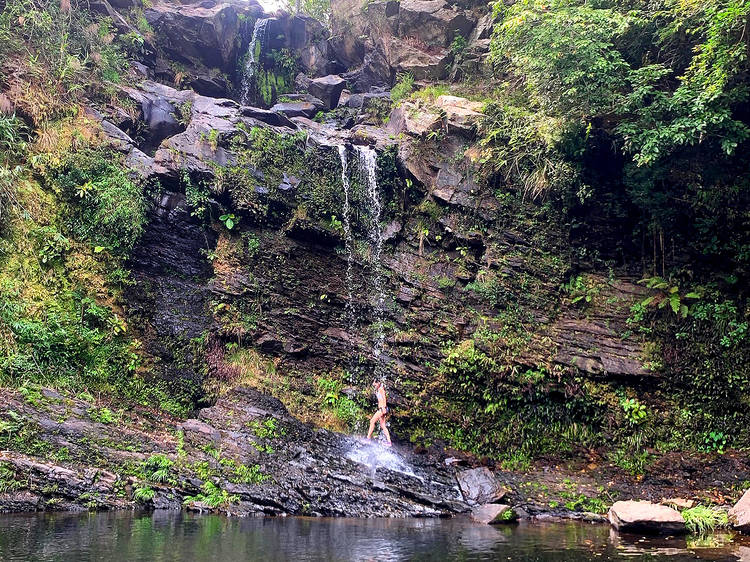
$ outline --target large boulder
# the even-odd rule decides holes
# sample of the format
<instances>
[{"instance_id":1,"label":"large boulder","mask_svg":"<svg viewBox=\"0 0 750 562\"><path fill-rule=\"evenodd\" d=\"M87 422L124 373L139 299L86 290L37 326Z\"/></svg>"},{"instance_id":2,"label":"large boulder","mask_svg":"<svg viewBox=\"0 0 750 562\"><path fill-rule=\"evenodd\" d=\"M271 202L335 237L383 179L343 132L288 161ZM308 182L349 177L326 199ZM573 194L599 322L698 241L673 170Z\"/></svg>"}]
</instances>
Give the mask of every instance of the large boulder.
<instances>
[{"instance_id":1,"label":"large boulder","mask_svg":"<svg viewBox=\"0 0 750 562\"><path fill-rule=\"evenodd\" d=\"M485 467L482 467L459 472L456 477L461 491L465 500L469 502L480 503L489 503L500 500L504 496L505 491L489 469Z\"/></svg>"},{"instance_id":2,"label":"large boulder","mask_svg":"<svg viewBox=\"0 0 750 562\"><path fill-rule=\"evenodd\" d=\"M667 506L644 501L618 501L609 509L608 518L613 527L619 531L626 532L652 534L681 534L686 532L686 526L683 516L676 510Z\"/></svg>"},{"instance_id":3,"label":"large boulder","mask_svg":"<svg viewBox=\"0 0 750 562\"><path fill-rule=\"evenodd\" d=\"M362 63L356 68L343 75L354 92L370 92L373 88L384 87L390 88L394 80L395 72L390 65L381 49L377 48L370 48L363 56Z\"/></svg>"},{"instance_id":4,"label":"large boulder","mask_svg":"<svg viewBox=\"0 0 750 562\"><path fill-rule=\"evenodd\" d=\"M314 79L309 83L308 88L309 93L322 101L326 110L336 109L342 92L346 86L346 80L339 76L335 75L326 76Z\"/></svg>"},{"instance_id":5,"label":"large boulder","mask_svg":"<svg viewBox=\"0 0 750 562\"><path fill-rule=\"evenodd\" d=\"M398 36L403 37L411 37L430 46L439 45L447 48L457 34L467 38L476 23L476 21L471 13L457 7L454 3L443 0L401 0L398 4Z\"/></svg>"},{"instance_id":6,"label":"large boulder","mask_svg":"<svg viewBox=\"0 0 750 562\"><path fill-rule=\"evenodd\" d=\"M415 104L408 102L403 102L392 110L390 115L387 129L392 134L397 135L401 133L406 133L415 137L422 137L430 132L439 130L442 124L442 118L440 114L421 107Z\"/></svg>"},{"instance_id":7,"label":"large boulder","mask_svg":"<svg viewBox=\"0 0 750 562\"><path fill-rule=\"evenodd\" d=\"M435 101L435 106L441 109L445 112L448 129L448 132L454 132L458 134L473 136L477 125L483 117L482 111L483 105L481 102L476 102L460 97L448 95L440 95Z\"/></svg>"},{"instance_id":8,"label":"large boulder","mask_svg":"<svg viewBox=\"0 0 750 562\"><path fill-rule=\"evenodd\" d=\"M499 524L508 523L516 521L517 516L509 505L501 504L485 504L474 508L470 514L470 518L477 523L486 524Z\"/></svg>"},{"instance_id":9,"label":"large boulder","mask_svg":"<svg viewBox=\"0 0 750 562\"><path fill-rule=\"evenodd\" d=\"M729 512L730 521L734 528L744 533L750 533L750 489L748 489L734 507Z\"/></svg>"},{"instance_id":10,"label":"large boulder","mask_svg":"<svg viewBox=\"0 0 750 562\"><path fill-rule=\"evenodd\" d=\"M449 65L453 56L447 48L431 48L409 40L396 37L391 37L383 41L383 47L386 57L395 73L405 72L410 73L418 80L438 80L446 77Z\"/></svg>"},{"instance_id":11,"label":"large boulder","mask_svg":"<svg viewBox=\"0 0 750 562\"><path fill-rule=\"evenodd\" d=\"M301 101L299 102L286 102L278 103L271 107L271 111L281 113L290 118L297 117L304 117L313 118L321 109L313 103Z\"/></svg>"},{"instance_id":12,"label":"large boulder","mask_svg":"<svg viewBox=\"0 0 750 562\"><path fill-rule=\"evenodd\" d=\"M311 17L302 15L294 16L281 12L275 17L269 19L267 33L267 43L263 46L266 52L273 50L288 49L294 52L304 72L313 76L317 76L339 70L335 57L329 45L327 30L321 23Z\"/></svg>"},{"instance_id":13,"label":"large boulder","mask_svg":"<svg viewBox=\"0 0 750 562\"><path fill-rule=\"evenodd\" d=\"M252 22L263 14L263 9L255 0L243 1L238 0L191 2L176 2L168 0L156 0L144 12L145 19L154 31L153 35L158 59L155 64L156 75L163 79L180 80L200 93L213 96L226 95L231 85L222 75L235 75L248 22L252 30ZM182 68L177 72L175 63Z\"/></svg>"},{"instance_id":14,"label":"large boulder","mask_svg":"<svg viewBox=\"0 0 750 562\"><path fill-rule=\"evenodd\" d=\"M457 2L450 0L375 0L367 3L364 10L358 0L332 0L332 37L331 45L338 58L351 68L361 66L357 71L382 77L388 74L394 75L398 72L411 72L417 79L441 79L447 77L449 67L454 58L449 46L458 35L465 38L485 36L492 19L483 19L483 28L474 34L477 21L489 11L485 3L477 1ZM367 57L372 53L380 53L390 69L390 73L382 71L379 57ZM350 79L350 85L354 91L367 91L361 87Z\"/></svg>"}]
</instances>

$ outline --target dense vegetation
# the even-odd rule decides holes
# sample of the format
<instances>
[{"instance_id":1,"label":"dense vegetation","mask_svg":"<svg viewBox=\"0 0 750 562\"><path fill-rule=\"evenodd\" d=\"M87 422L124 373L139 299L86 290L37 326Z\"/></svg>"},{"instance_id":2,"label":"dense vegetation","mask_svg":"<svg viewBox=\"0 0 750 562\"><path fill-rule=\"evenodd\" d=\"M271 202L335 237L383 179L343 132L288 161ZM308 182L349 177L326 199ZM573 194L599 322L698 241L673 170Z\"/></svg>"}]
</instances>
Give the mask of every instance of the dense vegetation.
<instances>
[{"instance_id":1,"label":"dense vegetation","mask_svg":"<svg viewBox=\"0 0 750 562\"><path fill-rule=\"evenodd\" d=\"M382 151L378 179L384 203L383 225L398 217L415 255L453 264L461 275L437 279L437 287L473 314L467 336L453 325L441 332L391 334L433 345L438 338L442 355L435 363L423 365L426 375L397 381L409 405L395 422L415 442L442 442L505 461L507 467L526 468L531 459L542 454L579 454L583 449L605 448L608 459L633 473L642 472L653 454L681 450L723 453L726 449L750 447L750 322L747 289L750 262L749 2L709 0L702 2L657 1L653 3L524 0L508 5L497 2L490 60L495 79L473 76L453 88L485 102L477 171L479 189L492 191L503 214L497 222L469 213L455 229L480 233L490 247L494 233L511 222L532 241L522 260L533 261L536 276L483 270L468 238L458 243L444 209L398 167L395 150ZM159 380L133 326L130 325L122 292L133 283L128 259L146 227L151 195L160 189L130 175L119 154L104 146L98 129L82 110L83 104L113 103L137 114L131 101L121 99L116 85L129 80L128 59L143 54L142 33L116 31L110 19L92 15L81 4L8 0L0 14L0 385L50 385L76 392L86 390L157 406L181 416L213 396L212 384L182 393L180 380ZM266 310L273 308L273 283L256 281L256 272L279 284L300 282L278 273L291 251L283 245L286 234L344 252L343 199L338 152L312 144L305 133L283 135L267 128L239 126L232 136L213 129L204 136L215 153L218 147L232 152L237 159L213 167L211 181L185 172L177 182L194 217L220 239L204 252L218 276L222 269L246 269L242 295L217 291L209 307L214 329L187 343L197 352L185 360L204 377L228 383L249 373L290 402L304 394L286 378L283 383L249 343ZM573 368L561 368L548 351L536 365L523 356L534 343L526 327L535 324L534 310L554 319L564 306L586 318L591 306L601 305L601 277L641 280L650 296L628 303L628 328L620 337L644 344L647 356L638 359L659 376L647 381L591 377ZM344 392L352 377L342 359L336 369L295 373L305 394L298 409L319 422L319 410L336 418L330 425L351 430L364 415L360 398ZM292 90L299 67L294 52L272 48L260 58L252 94L268 105ZM372 254L364 240L369 221L362 179L350 170L355 259L365 265ZM430 85L417 91L413 75L402 74L391 94L393 101L429 105L448 85ZM310 302L290 303L282 312L292 318L302 308L323 321L340 319L329 293L320 290ZM302 2L302 10L317 16L327 13L327 2ZM432 130L415 150L439 146L443 132ZM376 109L370 117L383 125L388 111Z\"/></svg>"},{"instance_id":2,"label":"dense vegetation","mask_svg":"<svg viewBox=\"0 0 750 562\"><path fill-rule=\"evenodd\" d=\"M637 256L648 262L652 274L678 273L674 269L689 262L691 270L731 276L734 283L745 281L750 253L748 203L748 16L750 5L742 1L667 2L626 4L615 2L518 2L509 7L497 2L491 59L497 71L510 77L499 97L491 104L486 138L488 166L503 171L509 182L520 181L528 193L540 197L557 191L583 226L595 220L615 230L617 243L602 251L613 257Z\"/></svg>"},{"instance_id":3,"label":"dense vegetation","mask_svg":"<svg viewBox=\"0 0 750 562\"><path fill-rule=\"evenodd\" d=\"M122 309L122 290L133 282L126 261L143 231L148 203L147 193L152 187L133 177L123 164L121 156L103 145L99 128L82 113L80 105L84 100L117 99L114 85L128 69L128 52L136 36L116 34L110 19L96 17L78 4L39 3L22 0L5 3L0 18L0 77L6 94L0 94L0 361L0 384L27 388L45 384L72 392L96 392L147 404L158 404L173 412L185 413L185 404L173 399L166 383L152 380L144 366L141 346Z\"/></svg>"}]
</instances>

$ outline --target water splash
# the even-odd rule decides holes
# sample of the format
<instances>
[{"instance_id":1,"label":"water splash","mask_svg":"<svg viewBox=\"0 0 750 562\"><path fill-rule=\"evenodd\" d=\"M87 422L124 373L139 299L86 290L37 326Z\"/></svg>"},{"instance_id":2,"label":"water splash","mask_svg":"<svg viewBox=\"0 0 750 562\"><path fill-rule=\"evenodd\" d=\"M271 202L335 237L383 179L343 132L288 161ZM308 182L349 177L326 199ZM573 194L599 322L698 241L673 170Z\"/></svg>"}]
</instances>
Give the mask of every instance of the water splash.
<instances>
[{"instance_id":1,"label":"water splash","mask_svg":"<svg viewBox=\"0 0 750 562\"><path fill-rule=\"evenodd\" d=\"M351 188L349 178L347 151L345 145L338 145L338 150L342 168L342 181L344 192L343 217L343 224L345 239L345 247L347 255L347 266L345 279L345 283L347 291L346 314L347 327L350 334L354 333L356 329L356 317L354 308L353 291L354 240L351 227L351 217L350 194ZM352 369L349 369L349 385L354 383L353 378Z\"/></svg>"},{"instance_id":2,"label":"water splash","mask_svg":"<svg viewBox=\"0 0 750 562\"><path fill-rule=\"evenodd\" d=\"M375 365L375 377L383 380L385 373L382 362L382 356L385 339L384 329L385 297L381 258L382 254L383 239L380 221L382 206L378 190L377 179L377 152L371 148L364 146L357 146L360 179L366 187L369 220L368 221L368 236L370 243L370 263L372 271L373 297L373 323L375 330L375 336L373 348L373 357Z\"/></svg>"},{"instance_id":3,"label":"water splash","mask_svg":"<svg viewBox=\"0 0 750 562\"><path fill-rule=\"evenodd\" d=\"M353 439L351 447L346 454L346 458L364 466L368 467L373 475L379 469L385 469L418 479L424 481L423 477L417 475L412 468L397 452L390 448L386 448L378 443L364 439Z\"/></svg>"},{"instance_id":4,"label":"water splash","mask_svg":"<svg viewBox=\"0 0 750 562\"><path fill-rule=\"evenodd\" d=\"M260 56L266 36L267 24L270 18L260 18L255 21L253 32L248 48L245 65L242 75L240 101L242 105L249 105L251 101L254 84L254 79Z\"/></svg>"}]
</instances>

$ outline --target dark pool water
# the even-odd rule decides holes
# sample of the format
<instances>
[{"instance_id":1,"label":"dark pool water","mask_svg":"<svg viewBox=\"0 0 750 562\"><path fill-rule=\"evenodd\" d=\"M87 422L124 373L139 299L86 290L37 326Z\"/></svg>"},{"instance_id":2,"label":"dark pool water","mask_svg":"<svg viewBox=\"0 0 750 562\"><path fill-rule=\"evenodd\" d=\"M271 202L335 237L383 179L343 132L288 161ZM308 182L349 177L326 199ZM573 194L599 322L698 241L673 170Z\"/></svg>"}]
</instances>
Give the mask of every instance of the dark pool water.
<instances>
[{"instance_id":1,"label":"dark pool water","mask_svg":"<svg viewBox=\"0 0 750 562\"><path fill-rule=\"evenodd\" d=\"M0 515L0 561L210 561L225 562L262 560L277 561L331 561L450 560L473 561L496 560L535 561L642 560L750 560L750 541L727 535L709 540L695 541L683 539L659 540L619 536L606 526L581 523L542 523L500 527L479 526L463 519L437 520L274 518L227 519L223 517L160 512L152 515L136 513L114 513L23 515Z\"/></svg>"}]
</instances>

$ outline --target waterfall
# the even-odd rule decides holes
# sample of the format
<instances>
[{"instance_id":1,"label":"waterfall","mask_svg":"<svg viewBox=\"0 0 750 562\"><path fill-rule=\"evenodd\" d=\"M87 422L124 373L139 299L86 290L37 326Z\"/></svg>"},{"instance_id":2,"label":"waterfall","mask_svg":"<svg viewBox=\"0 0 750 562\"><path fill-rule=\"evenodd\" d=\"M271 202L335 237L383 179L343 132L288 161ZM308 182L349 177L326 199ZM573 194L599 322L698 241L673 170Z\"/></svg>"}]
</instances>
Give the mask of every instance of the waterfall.
<instances>
[{"instance_id":1,"label":"waterfall","mask_svg":"<svg viewBox=\"0 0 750 562\"><path fill-rule=\"evenodd\" d=\"M254 78L265 38L267 25L269 18L263 18L255 20L252 37L248 47L245 65L242 76L240 100L242 105L249 105L251 101L252 92L254 84Z\"/></svg>"},{"instance_id":2,"label":"waterfall","mask_svg":"<svg viewBox=\"0 0 750 562\"><path fill-rule=\"evenodd\" d=\"M353 275L354 253L354 241L351 227L350 186L346 146L342 145L337 146L340 158L342 169L341 175L344 192L343 217L343 224L345 239L345 248L347 255L347 266L345 279L345 283L347 291L346 316L347 325L349 333L352 334L356 331L356 318L353 299ZM349 368L349 383L354 384L352 370Z\"/></svg>"},{"instance_id":3,"label":"waterfall","mask_svg":"<svg viewBox=\"0 0 750 562\"><path fill-rule=\"evenodd\" d=\"M382 207L378 190L376 173L377 171L376 152L371 148L363 146L356 146L361 181L365 185L368 205L368 236L370 244L370 261L372 272L373 298L373 324L375 328L375 335L373 349L373 357L375 364L375 377L379 379L383 378L384 373L381 356L383 351L385 338L383 323L384 319L385 294L381 260L383 239L380 221Z\"/></svg>"}]
</instances>

